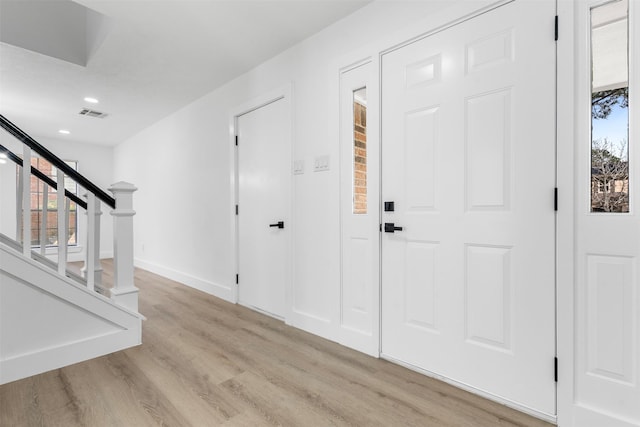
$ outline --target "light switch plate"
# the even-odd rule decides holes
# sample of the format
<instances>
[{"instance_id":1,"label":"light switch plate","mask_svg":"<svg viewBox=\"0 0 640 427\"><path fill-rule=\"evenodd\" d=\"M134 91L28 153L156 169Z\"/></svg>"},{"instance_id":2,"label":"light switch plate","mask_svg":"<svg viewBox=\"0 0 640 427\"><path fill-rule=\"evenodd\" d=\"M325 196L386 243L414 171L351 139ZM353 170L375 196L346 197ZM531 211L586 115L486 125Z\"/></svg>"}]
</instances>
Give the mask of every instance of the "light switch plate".
<instances>
[{"instance_id":1,"label":"light switch plate","mask_svg":"<svg viewBox=\"0 0 640 427\"><path fill-rule=\"evenodd\" d=\"M330 169L330 156L328 155L324 155L322 156L316 156L314 160L314 171L316 172L327 171Z\"/></svg>"},{"instance_id":2,"label":"light switch plate","mask_svg":"<svg viewBox=\"0 0 640 427\"><path fill-rule=\"evenodd\" d=\"M304 160L295 160L294 162L293 169L293 173L296 175L304 174Z\"/></svg>"}]
</instances>

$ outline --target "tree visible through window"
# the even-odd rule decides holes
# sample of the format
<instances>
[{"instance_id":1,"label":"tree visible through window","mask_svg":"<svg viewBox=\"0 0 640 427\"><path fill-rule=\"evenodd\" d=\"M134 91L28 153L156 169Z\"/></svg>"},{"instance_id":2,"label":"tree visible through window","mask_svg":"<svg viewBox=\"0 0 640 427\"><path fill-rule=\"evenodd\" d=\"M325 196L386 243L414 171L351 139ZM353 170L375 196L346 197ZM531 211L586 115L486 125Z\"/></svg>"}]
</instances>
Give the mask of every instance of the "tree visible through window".
<instances>
[{"instance_id":1,"label":"tree visible through window","mask_svg":"<svg viewBox=\"0 0 640 427\"><path fill-rule=\"evenodd\" d=\"M46 241L43 243L48 247L55 247L59 244L57 224L58 224L58 194L56 190L47 186L47 202L45 207L45 201L44 192L45 184L39 179L32 175L30 184L31 202L31 243L32 247L41 247L40 239L43 216L47 215L46 234ZM71 201L69 209L69 217L68 232L69 237L67 241L68 245L77 245L77 204ZM49 177L55 182L57 179L57 169L48 160L33 157L31 160L32 167L36 168ZM72 179L65 177L64 185L66 190L74 194L78 193L78 186ZM71 161L66 162L72 169L77 169L77 162ZM61 200L66 202L66 198L62 196Z\"/></svg>"},{"instance_id":2,"label":"tree visible through window","mask_svg":"<svg viewBox=\"0 0 640 427\"><path fill-rule=\"evenodd\" d=\"M591 212L629 212L629 149L628 132L629 120L628 105L629 95L628 72L628 0L617 0L591 9L591 39L592 73L591 108Z\"/></svg>"}]
</instances>

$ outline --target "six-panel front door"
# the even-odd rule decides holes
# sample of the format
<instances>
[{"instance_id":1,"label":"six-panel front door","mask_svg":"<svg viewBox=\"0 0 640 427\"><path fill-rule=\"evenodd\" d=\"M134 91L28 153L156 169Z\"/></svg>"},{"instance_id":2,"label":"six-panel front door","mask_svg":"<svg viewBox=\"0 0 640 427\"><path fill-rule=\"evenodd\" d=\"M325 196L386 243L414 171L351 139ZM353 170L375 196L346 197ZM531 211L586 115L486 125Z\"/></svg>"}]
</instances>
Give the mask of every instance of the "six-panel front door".
<instances>
[{"instance_id":1,"label":"six-panel front door","mask_svg":"<svg viewBox=\"0 0 640 427\"><path fill-rule=\"evenodd\" d=\"M551 416L556 414L554 372L555 342L554 215L555 157L555 47L553 33L555 6L554 1L514 1L382 55L382 202L394 202L394 209L382 213L382 355L541 414Z\"/></svg>"}]
</instances>

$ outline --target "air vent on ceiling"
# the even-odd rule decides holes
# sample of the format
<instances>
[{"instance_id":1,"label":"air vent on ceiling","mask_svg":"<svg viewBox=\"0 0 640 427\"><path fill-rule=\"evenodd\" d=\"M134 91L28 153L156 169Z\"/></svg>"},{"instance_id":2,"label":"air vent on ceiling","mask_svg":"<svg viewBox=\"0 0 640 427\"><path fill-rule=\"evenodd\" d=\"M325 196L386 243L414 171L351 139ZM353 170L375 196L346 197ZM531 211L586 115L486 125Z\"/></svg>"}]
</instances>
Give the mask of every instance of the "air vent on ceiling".
<instances>
[{"instance_id":1,"label":"air vent on ceiling","mask_svg":"<svg viewBox=\"0 0 640 427\"><path fill-rule=\"evenodd\" d=\"M90 117L100 118L104 118L108 116L108 114L106 113L101 112L93 110L87 108L83 108L79 113L80 115L84 115Z\"/></svg>"}]
</instances>

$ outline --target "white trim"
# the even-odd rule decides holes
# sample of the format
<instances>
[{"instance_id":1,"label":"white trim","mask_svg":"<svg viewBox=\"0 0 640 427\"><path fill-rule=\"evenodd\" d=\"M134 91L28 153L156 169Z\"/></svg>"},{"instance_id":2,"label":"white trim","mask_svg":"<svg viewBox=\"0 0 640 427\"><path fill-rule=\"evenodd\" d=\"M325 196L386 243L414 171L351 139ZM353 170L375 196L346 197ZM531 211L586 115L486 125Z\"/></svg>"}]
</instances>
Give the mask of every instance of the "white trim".
<instances>
[{"instance_id":1,"label":"white trim","mask_svg":"<svg viewBox=\"0 0 640 427\"><path fill-rule=\"evenodd\" d=\"M442 21L444 24L435 27L427 31L422 31L417 35L397 43L381 51L380 56L393 52L404 47L453 27L510 3L514 2L516 0L500 0L492 2L477 2L480 3L478 7L466 12L462 12L457 17ZM443 12L449 12L448 8ZM482 3L486 3L483 7Z\"/></svg>"},{"instance_id":2,"label":"white trim","mask_svg":"<svg viewBox=\"0 0 640 427\"><path fill-rule=\"evenodd\" d=\"M24 282L32 284L42 290L76 305L87 308L98 316L107 317L107 310L116 309L138 318L144 319L144 315L117 304L110 299L79 284L65 276L58 275L56 271L30 258L21 256L15 251L0 243L0 268L8 274L13 276ZM65 286L61 287L55 282L56 279L65 282ZM111 307L103 306L100 302L106 302ZM91 301L95 299L100 301Z\"/></svg>"},{"instance_id":3,"label":"white trim","mask_svg":"<svg viewBox=\"0 0 640 427\"><path fill-rule=\"evenodd\" d=\"M574 145L575 137L575 59L574 20L576 7L574 0L557 0L557 14L559 18L559 37L557 43L557 152L558 211L556 215L556 298L557 340L556 344L558 361L557 406L558 424L564 426L574 426L573 412L574 396L574 304L575 300L574 287L575 245L575 149Z\"/></svg>"},{"instance_id":4,"label":"white trim","mask_svg":"<svg viewBox=\"0 0 640 427\"><path fill-rule=\"evenodd\" d=\"M69 263L74 262L85 262L85 252L83 246L70 246L68 255L67 260ZM57 262L57 249L51 248L47 248L45 256L52 261ZM114 255L113 251L100 251L100 259L112 259Z\"/></svg>"},{"instance_id":5,"label":"white trim","mask_svg":"<svg viewBox=\"0 0 640 427\"><path fill-rule=\"evenodd\" d=\"M151 272L193 288L231 302L235 302L233 298L233 290L231 287L202 279L187 273L176 270L148 261L138 258L134 258L134 265L138 268Z\"/></svg>"},{"instance_id":6,"label":"white trim","mask_svg":"<svg viewBox=\"0 0 640 427\"><path fill-rule=\"evenodd\" d=\"M337 342L336 336L335 323L329 318L325 318L312 313L306 312L300 309L292 308L291 311L291 317L289 320L289 324L295 327L325 339L332 341Z\"/></svg>"},{"instance_id":7,"label":"white trim","mask_svg":"<svg viewBox=\"0 0 640 427\"><path fill-rule=\"evenodd\" d=\"M112 328L109 332L96 334L79 328L78 333L86 332L85 336L69 342L25 352L4 358L0 355L0 384L16 380L127 348L141 343L141 323L145 318L140 314L117 304L112 300L88 289L63 276L58 275L55 271L35 261L0 243L0 268L2 276L12 278L18 286L31 287L51 300L59 300L89 316L99 318L110 324Z\"/></svg>"},{"instance_id":8,"label":"white trim","mask_svg":"<svg viewBox=\"0 0 640 427\"><path fill-rule=\"evenodd\" d=\"M130 329L117 330L104 335L89 337L78 341L36 351L31 353L18 355L1 361L2 367L0 371L0 385L38 374L112 353L142 344L142 320L138 319L137 323Z\"/></svg>"},{"instance_id":9,"label":"white trim","mask_svg":"<svg viewBox=\"0 0 640 427\"><path fill-rule=\"evenodd\" d=\"M57 255L58 251L58 246L56 245L54 246L47 246L45 249L45 254L48 258L48 256ZM71 245L67 246L68 252L68 254L74 253L78 253L83 251L84 247L76 244L77 245ZM40 250L40 246L38 245L36 245L31 247L34 252L36 249Z\"/></svg>"}]
</instances>

